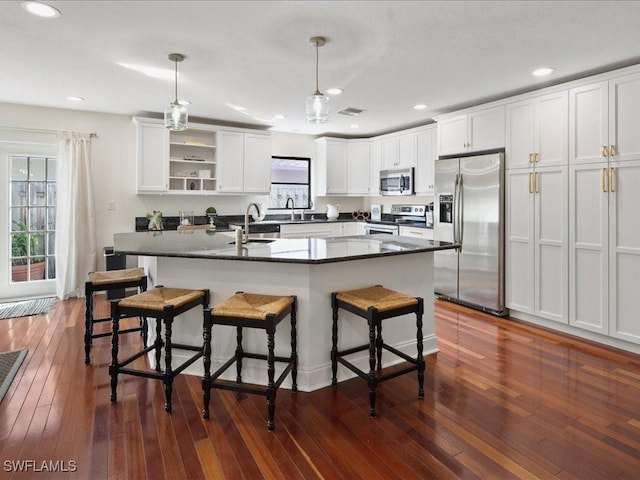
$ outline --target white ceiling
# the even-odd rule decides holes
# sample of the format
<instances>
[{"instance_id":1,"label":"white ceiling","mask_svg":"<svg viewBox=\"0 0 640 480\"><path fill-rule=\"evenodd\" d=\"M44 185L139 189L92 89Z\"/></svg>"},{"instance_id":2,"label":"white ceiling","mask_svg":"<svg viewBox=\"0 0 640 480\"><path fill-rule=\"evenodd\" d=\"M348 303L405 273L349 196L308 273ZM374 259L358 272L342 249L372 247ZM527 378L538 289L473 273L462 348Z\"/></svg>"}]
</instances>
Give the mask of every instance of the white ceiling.
<instances>
[{"instance_id":1,"label":"white ceiling","mask_svg":"<svg viewBox=\"0 0 640 480\"><path fill-rule=\"evenodd\" d=\"M166 58L171 51L185 54L186 60L179 64L179 98L190 100L190 120L247 124L279 131L350 136L367 136L427 123L435 114L628 64L640 63L640 1L320 1L47 1L63 13L58 19L42 19L24 12L19 1L2 1L0 7L0 43L3 56L0 71L0 101L131 115L161 115L165 105L174 99L173 63ZM332 119L325 125L306 125L304 118L304 100L315 90L315 49L307 40L316 34L328 37L328 43L320 49L320 90L341 86L345 93L331 99ZM170 78L157 79L119 66L117 62L167 69ZM557 71L543 81L530 75L534 68L551 65ZM347 106L367 110L355 118L336 114ZM277 122L260 121L253 117L272 118L279 113L286 118ZM81 104L66 101L68 94L86 98ZM246 107L247 114L232 110L227 103ZM418 112L411 107L422 101L430 107ZM360 129L350 128L351 123L359 123Z\"/></svg>"}]
</instances>

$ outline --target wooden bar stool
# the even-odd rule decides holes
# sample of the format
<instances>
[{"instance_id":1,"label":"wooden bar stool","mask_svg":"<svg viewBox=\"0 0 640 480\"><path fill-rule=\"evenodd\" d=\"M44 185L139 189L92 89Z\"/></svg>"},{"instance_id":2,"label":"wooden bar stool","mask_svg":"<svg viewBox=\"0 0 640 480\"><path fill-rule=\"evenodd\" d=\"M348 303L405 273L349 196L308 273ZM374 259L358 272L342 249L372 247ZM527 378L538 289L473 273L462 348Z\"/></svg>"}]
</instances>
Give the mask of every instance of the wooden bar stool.
<instances>
[{"instance_id":1,"label":"wooden bar stool","mask_svg":"<svg viewBox=\"0 0 640 480\"><path fill-rule=\"evenodd\" d=\"M112 358L109 368L109 373L111 377L111 402L115 402L117 398L116 390L119 374L128 374L142 377L163 380L165 395L165 411L171 412L172 385L174 377L202 356L202 346L194 346L172 343L172 330L175 317L199 305L206 309L209 304L209 289L199 290L158 287L136 295L112 302L111 307L112 333ZM156 338L153 345L144 348L140 351L123 360L118 361L119 341L119 320L132 316L151 317L156 319ZM155 371L143 370L128 368L127 365L151 351L155 351ZM186 350L196 352L178 367L172 368L172 349ZM161 371L160 362L163 349L165 356L165 370ZM162 323L165 328L165 336L163 342L162 335Z\"/></svg>"},{"instance_id":2,"label":"wooden bar stool","mask_svg":"<svg viewBox=\"0 0 640 480\"><path fill-rule=\"evenodd\" d=\"M92 272L88 274L88 282L85 282L85 332L84 336L85 358L85 364L90 363L90 352L92 345L92 339L104 337L111 335L111 331L93 334L93 327L95 323L111 321L111 317L98 318L94 318L93 311L93 294L97 292L106 292L121 289L134 287L138 288L138 293L146 291L147 287L147 277L144 273L144 269L140 268L134 268L130 269ZM144 344L146 348L147 324L145 317L141 317L139 327L120 330L121 333L141 332Z\"/></svg>"},{"instance_id":3,"label":"wooden bar stool","mask_svg":"<svg viewBox=\"0 0 640 480\"><path fill-rule=\"evenodd\" d=\"M204 311L204 376L202 381L203 395L203 419L209 419L210 388L215 388L233 391L265 395L267 400L268 414L268 430L274 430L274 419L276 391L290 371L292 378L292 391L297 392L297 369L296 296L276 296L239 292L226 300ZM211 359L211 335L212 325L234 325L237 329L237 342L235 354L214 373L210 375ZM243 358L267 360L268 383L266 387L242 384L242 364ZM242 345L243 337L243 327L263 329L267 332L267 355L245 352ZM281 357L274 354L274 338L276 326L289 314L291 325L291 357ZM236 362L236 383L222 381L217 378ZM287 365L276 381L274 365L276 361L287 363Z\"/></svg>"},{"instance_id":4,"label":"wooden bar stool","mask_svg":"<svg viewBox=\"0 0 640 480\"><path fill-rule=\"evenodd\" d=\"M375 404L377 384L381 382L412 371L417 371L418 381L418 397L424 397L424 370L422 320L424 309L423 299L419 297L412 297L377 285L372 287L349 291L331 293L331 299L333 315L331 360L332 364L332 385L337 385L337 366L338 362L342 364L367 381L369 389L370 411L370 416L376 416ZM382 320L403 315L410 313L416 313L417 341L417 355L415 359L384 343L382 336ZM367 320L369 329L369 344L338 351L338 311L340 307ZM379 373L382 369L382 349L387 350L409 362L411 366L397 370L384 375ZM369 373L364 372L344 358L344 356L369 349Z\"/></svg>"}]
</instances>

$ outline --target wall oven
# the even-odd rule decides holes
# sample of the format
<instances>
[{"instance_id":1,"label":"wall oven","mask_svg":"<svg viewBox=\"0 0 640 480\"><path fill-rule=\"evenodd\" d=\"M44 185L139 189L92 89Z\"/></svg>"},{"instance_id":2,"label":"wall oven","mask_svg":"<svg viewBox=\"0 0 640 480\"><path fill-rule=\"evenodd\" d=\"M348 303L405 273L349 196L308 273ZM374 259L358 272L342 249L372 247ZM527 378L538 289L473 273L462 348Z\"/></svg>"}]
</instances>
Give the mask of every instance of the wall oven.
<instances>
[{"instance_id":1,"label":"wall oven","mask_svg":"<svg viewBox=\"0 0 640 480\"><path fill-rule=\"evenodd\" d=\"M411 168L390 170L380 170L380 181L379 185L380 189L380 195L414 195L414 170L412 166Z\"/></svg>"}]
</instances>

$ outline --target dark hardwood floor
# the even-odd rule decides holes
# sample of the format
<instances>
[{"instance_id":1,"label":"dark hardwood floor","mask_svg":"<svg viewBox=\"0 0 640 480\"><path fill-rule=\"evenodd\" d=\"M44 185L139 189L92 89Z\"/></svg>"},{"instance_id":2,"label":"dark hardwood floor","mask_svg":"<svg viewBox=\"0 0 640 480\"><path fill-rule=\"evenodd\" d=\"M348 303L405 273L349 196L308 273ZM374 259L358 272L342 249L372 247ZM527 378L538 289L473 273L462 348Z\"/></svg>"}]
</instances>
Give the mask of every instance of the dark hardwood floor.
<instances>
[{"instance_id":1,"label":"dark hardwood floor","mask_svg":"<svg viewBox=\"0 0 640 480\"><path fill-rule=\"evenodd\" d=\"M202 421L200 378L183 375L176 379L172 414L164 413L162 387L159 381L127 376L120 377L118 403L109 403L109 340L95 340L91 366L83 365L83 300L59 301L48 315L0 320L0 352L28 346L29 353L0 406L0 478L5 479L146 479L414 479L634 479L640 478L640 357L506 319L499 319L437 301L436 324L440 352L427 357L425 399L417 399L415 375L402 375L379 386L377 418L369 418L366 385L358 378L311 393L280 391L276 401L276 432L267 432L265 398L212 390L211 420ZM123 337L124 349L136 348L140 339L134 334ZM107 300L98 300L98 313L107 313ZM74 470L65 472L40 471L44 468ZM24 472L14 471L21 465L30 467Z\"/></svg>"}]
</instances>

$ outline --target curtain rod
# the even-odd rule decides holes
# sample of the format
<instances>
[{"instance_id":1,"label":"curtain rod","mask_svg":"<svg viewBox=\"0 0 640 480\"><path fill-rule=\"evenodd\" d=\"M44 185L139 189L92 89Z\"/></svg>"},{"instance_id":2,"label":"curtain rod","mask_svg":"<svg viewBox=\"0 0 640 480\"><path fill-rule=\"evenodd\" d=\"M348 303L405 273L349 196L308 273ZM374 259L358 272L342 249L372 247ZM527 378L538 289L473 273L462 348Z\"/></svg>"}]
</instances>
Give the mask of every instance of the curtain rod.
<instances>
[{"instance_id":1,"label":"curtain rod","mask_svg":"<svg viewBox=\"0 0 640 480\"><path fill-rule=\"evenodd\" d=\"M45 129L27 128L4 126L0 125L0 129L15 130L31 132L38 133L53 133L57 134L61 131L55 130ZM98 138L97 132L90 132L89 135L93 138ZM83 131L79 133L84 133Z\"/></svg>"}]
</instances>

